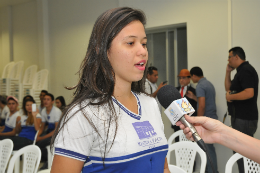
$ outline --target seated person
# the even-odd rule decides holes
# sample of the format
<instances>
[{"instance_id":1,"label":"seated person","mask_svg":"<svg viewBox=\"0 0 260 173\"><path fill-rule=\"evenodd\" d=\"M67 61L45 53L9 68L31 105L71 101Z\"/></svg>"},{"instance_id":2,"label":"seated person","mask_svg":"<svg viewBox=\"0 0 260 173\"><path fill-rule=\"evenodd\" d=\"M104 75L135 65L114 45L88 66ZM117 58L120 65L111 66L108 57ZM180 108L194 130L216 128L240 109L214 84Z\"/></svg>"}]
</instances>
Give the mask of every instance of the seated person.
<instances>
[{"instance_id":1,"label":"seated person","mask_svg":"<svg viewBox=\"0 0 260 173\"><path fill-rule=\"evenodd\" d=\"M7 116L10 112L8 106L7 107L6 97L5 97L1 95L0 96L0 126L3 128L1 129L5 128L1 126L4 126L5 124L5 120Z\"/></svg>"},{"instance_id":2,"label":"seated person","mask_svg":"<svg viewBox=\"0 0 260 173\"><path fill-rule=\"evenodd\" d=\"M24 96L22 104L23 103L24 105L25 100L29 99L33 99L34 100L32 96L31 95L27 95L25 96ZM24 115L24 112L22 107L19 111L20 115Z\"/></svg>"},{"instance_id":3,"label":"seated person","mask_svg":"<svg viewBox=\"0 0 260 173\"><path fill-rule=\"evenodd\" d=\"M32 145L36 134L38 130L40 130L41 121L41 117L39 113L37 112L32 112L32 104L36 102L33 99L29 98L30 99L26 99L23 103L23 108L24 114L16 119L20 120L16 126L16 132L20 134L18 136L10 137L14 144L14 150L18 150L28 145Z\"/></svg>"},{"instance_id":4,"label":"seated person","mask_svg":"<svg viewBox=\"0 0 260 173\"><path fill-rule=\"evenodd\" d=\"M11 136L15 136L16 134L15 128L18 121L19 121L18 117L20 116L18 109L18 105L19 105L17 98L13 97L14 96L11 96L7 97L7 104L10 111L6 116L5 125L3 129L0 134L0 140L11 137Z\"/></svg>"},{"instance_id":5,"label":"seated person","mask_svg":"<svg viewBox=\"0 0 260 173\"><path fill-rule=\"evenodd\" d=\"M60 96L55 99L56 107L59 108L63 113L64 108L65 110L66 105L65 100L63 96Z\"/></svg>"},{"instance_id":6,"label":"seated person","mask_svg":"<svg viewBox=\"0 0 260 173\"><path fill-rule=\"evenodd\" d=\"M54 102L54 96L51 94L49 93L44 96L44 108L41 113L42 117L41 129L40 130L38 138L37 136L37 141L36 145L39 146L42 152L42 157L41 161L47 161L47 151L46 146L50 145L51 139L56 127L57 127L59 119L60 119L62 113L58 107L53 106ZM41 169L44 169L48 167L47 162L46 162ZM44 133L46 123L48 123L48 127L46 133Z\"/></svg>"},{"instance_id":7,"label":"seated person","mask_svg":"<svg viewBox=\"0 0 260 173\"><path fill-rule=\"evenodd\" d=\"M45 90L42 90L39 96L41 102L39 106L38 107L40 115L42 110L43 110L44 106L44 96L49 92Z\"/></svg>"}]
</instances>

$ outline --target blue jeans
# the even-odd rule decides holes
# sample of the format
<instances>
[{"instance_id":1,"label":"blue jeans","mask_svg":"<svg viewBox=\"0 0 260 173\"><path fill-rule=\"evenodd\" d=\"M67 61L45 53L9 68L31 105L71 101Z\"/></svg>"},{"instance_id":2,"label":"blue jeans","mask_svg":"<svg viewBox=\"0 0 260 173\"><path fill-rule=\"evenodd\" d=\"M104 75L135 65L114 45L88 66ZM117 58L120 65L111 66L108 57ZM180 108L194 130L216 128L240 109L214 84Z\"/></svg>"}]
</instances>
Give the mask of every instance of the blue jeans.
<instances>
[{"instance_id":1,"label":"blue jeans","mask_svg":"<svg viewBox=\"0 0 260 173\"><path fill-rule=\"evenodd\" d=\"M245 120L232 117L231 118L231 122L232 128L233 128L243 133L253 137L253 136L257 129L258 120ZM244 173L244 164L243 159L239 159L237 162L239 171L239 173ZM233 153L237 153L235 152L233 151Z\"/></svg>"},{"instance_id":2,"label":"blue jeans","mask_svg":"<svg viewBox=\"0 0 260 173\"><path fill-rule=\"evenodd\" d=\"M207 150L210 157L212 161L215 173L218 173L217 160L217 158L214 145L212 144L206 144ZM208 173L213 173L212 167L210 161L208 157L207 161L206 170L205 172Z\"/></svg>"}]
</instances>

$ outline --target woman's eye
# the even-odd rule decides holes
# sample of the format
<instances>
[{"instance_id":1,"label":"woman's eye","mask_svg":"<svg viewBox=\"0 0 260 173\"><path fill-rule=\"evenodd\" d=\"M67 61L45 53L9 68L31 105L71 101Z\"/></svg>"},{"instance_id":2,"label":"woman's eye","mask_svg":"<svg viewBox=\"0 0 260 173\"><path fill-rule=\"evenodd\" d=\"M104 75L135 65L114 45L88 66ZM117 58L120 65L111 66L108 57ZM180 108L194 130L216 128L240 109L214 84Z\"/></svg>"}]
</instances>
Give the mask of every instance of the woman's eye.
<instances>
[{"instance_id":1,"label":"woman's eye","mask_svg":"<svg viewBox=\"0 0 260 173\"><path fill-rule=\"evenodd\" d=\"M126 44L131 45L135 44L133 43L135 42L129 42Z\"/></svg>"},{"instance_id":2,"label":"woman's eye","mask_svg":"<svg viewBox=\"0 0 260 173\"><path fill-rule=\"evenodd\" d=\"M143 45L142 43L143 47L144 47L148 46L147 45L145 42Z\"/></svg>"}]
</instances>

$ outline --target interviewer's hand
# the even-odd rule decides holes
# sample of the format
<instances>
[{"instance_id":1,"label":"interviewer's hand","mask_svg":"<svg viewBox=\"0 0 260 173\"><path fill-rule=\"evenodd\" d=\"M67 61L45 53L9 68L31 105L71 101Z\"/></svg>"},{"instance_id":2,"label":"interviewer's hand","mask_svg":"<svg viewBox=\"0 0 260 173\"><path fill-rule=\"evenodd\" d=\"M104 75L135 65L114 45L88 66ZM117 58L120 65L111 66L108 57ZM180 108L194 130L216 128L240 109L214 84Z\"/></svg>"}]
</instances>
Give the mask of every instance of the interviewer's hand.
<instances>
[{"instance_id":1,"label":"interviewer's hand","mask_svg":"<svg viewBox=\"0 0 260 173\"><path fill-rule=\"evenodd\" d=\"M217 120L206 117L191 117L187 115L185 115L185 119L192 124L193 124L201 138L203 139L205 143L218 143L221 137L221 135L225 130L226 126L224 124ZM184 126L180 121L179 121L175 124L181 128L186 136L186 138L194 141L194 140L191 133L189 128Z\"/></svg>"}]
</instances>

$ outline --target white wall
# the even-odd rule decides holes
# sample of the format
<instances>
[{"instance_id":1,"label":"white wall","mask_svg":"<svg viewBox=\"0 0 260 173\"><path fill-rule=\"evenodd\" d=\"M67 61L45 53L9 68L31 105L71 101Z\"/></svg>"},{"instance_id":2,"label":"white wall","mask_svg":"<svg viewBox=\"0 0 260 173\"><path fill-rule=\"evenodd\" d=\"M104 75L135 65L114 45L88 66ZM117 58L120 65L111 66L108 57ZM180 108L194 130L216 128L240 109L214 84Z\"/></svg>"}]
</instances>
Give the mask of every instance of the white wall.
<instances>
[{"instance_id":1,"label":"white wall","mask_svg":"<svg viewBox=\"0 0 260 173\"><path fill-rule=\"evenodd\" d=\"M117 0L104 1L102 0L78 0L74 1L68 0L50 0L49 3L50 44L51 60L51 82L52 84L50 90L55 96L61 95L65 96L67 102L71 99L72 91L65 90L63 86L73 86L77 84L78 80L78 75L75 75L79 69L80 64L85 56L91 32L95 21L100 14L108 9L113 8L118 6Z\"/></svg>"},{"instance_id":2,"label":"white wall","mask_svg":"<svg viewBox=\"0 0 260 173\"><path fill-rule=\"evenodd\" d=\"M37 17L37 6L36 1L32 1L27 3L13 6L12 8L12 12L13 34L13 57L15 62L17 62L23 60L24 62L24 70L31 65L35 65L34 64L38 65L39 61L38 56L38 38Z\"/></svg>"}]
</instances>

